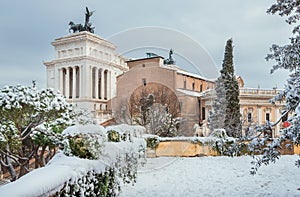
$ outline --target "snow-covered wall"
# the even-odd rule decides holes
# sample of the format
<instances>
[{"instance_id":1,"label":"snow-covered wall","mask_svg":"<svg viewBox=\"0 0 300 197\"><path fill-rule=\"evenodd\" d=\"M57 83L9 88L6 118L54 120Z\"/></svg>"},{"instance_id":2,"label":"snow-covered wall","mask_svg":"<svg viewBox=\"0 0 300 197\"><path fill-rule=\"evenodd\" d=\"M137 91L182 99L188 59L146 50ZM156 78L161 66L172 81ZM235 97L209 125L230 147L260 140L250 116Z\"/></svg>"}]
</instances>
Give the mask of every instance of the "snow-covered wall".
<instances>
[{"instance_id":1,"label":"snow-covered wall","mask_svg":"<svg viewBox=\"0 0 300 197\"><path fill-rule=\"evenodd\" d=\"M121 167L127 164L122 156L128 154L128 153L133 154L138 158L142 154L141 149L145 149L146 143L144 139L142 138L133 137L131 141L111 142L103 142L103 148L101 157L96 160L80 159L82 158L67 156L61 151L55 155L49 163L44 167L34 170L17 180L4 186L0 187L0 196L20 197L33 196L48 196L59 191L64 187L66 183L77 183L90 172L100 174L108 170L109 167L114 167L116 163ZM88 126L76 126L70 127L64 131L64 133L74 135L79 133L92 134L99 133L106 134L107 129L97 125ZM141 133L144 131L142 127L135 127L122 125L120 126L114 126L115 130L130 132L128 129L133 129L134 133ZM84 189L82 189L83 193Z\"/></svg>"}]
</instances>

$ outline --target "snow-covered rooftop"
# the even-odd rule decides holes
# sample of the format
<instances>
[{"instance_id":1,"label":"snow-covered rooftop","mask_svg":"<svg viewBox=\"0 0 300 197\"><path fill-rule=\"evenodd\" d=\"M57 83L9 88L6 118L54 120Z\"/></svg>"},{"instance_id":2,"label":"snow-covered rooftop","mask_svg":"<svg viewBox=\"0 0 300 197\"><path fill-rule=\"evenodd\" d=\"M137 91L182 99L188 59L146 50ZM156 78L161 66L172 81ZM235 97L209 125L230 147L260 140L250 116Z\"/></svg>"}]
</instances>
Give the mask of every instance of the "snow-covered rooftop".
<instances>
[{"instance_id":1,"label":"snow-covered rooftop","mask_svg":"<svg viewBox=\"0 0 300 197\"><path fill-rule=\"evenodd\" d=\"M177 88L176 90L186 95L197 97L199 97L203 96L203 93L201 92L199 92L187 90Z\"/></svg>"}]
</instances>

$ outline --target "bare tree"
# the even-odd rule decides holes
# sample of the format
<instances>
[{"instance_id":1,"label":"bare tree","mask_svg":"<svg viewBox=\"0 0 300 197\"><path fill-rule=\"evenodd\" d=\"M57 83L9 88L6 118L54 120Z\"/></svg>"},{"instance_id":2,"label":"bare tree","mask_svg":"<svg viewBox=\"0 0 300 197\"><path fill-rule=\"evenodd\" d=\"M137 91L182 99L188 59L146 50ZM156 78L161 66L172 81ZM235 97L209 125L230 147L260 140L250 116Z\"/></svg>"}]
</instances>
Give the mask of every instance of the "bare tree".
<instances>
[{"instance_id":1,"label":"bare tree","mask_svg":"<svg viewBox=\"0 0 300 197\"><path fill-rule=\"evenodd\" d=\"M120 122L128 123L128 121L131 123L141 125L147 128L149 133L171 136L175 134L174 128L178 127L178 118L180 115L180 107L178 99L175 93L165 86L160 84L150 83L144 86L138 88L133 92L128 101L123 100L116 113L117 120Z\"/></svg>"}]
</instances>

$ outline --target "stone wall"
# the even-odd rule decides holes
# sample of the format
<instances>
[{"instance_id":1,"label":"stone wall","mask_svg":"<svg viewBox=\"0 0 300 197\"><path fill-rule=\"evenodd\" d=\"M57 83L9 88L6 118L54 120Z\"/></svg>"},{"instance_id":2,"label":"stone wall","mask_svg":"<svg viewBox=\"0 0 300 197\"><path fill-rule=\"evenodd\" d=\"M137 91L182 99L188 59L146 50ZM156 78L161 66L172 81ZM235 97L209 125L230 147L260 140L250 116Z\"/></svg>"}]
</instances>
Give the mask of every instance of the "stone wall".
<instances>
[{"instance_id":1,"label":"stone wall","mask_svg":"<svg viewBox=\"0 0 300 197\"><path fill-rule=\"evenodd\" d=\"M189 141L179 140L181 141L167 141L159 142L159 143L156 148L147 148L147 157L185 157L206 156L220 156L220 155L217 151L213 150L213 149L211 145L204 145L201 143L197 143ZM297 145L292 146L292 149L288 149L283 144L281 151L282 155L287 155L300 154L300 146L295 146Z\"/></svg>"}]
</instances>

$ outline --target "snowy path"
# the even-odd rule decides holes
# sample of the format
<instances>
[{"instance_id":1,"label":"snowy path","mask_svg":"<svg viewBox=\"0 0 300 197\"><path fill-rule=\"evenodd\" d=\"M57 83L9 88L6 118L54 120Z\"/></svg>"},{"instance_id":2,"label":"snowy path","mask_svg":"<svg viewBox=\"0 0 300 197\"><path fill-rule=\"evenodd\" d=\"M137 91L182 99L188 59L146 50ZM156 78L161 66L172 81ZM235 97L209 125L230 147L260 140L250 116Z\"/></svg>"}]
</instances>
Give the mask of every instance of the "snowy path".
<instances>
[{"instance_id":1,"label":"snowy path","mask_svg":"<svg viewBox=\"0 0 300 197\"><path fill-rule=\"evenodd\" d=\"M300 187L300 169L294 166L297 156L282 156L280 160L274 164L267 166L262 166L254 177L249 174L251 167L251 157L240 157L236 158L220 157L206 157L184 158L176 158L166 157L149 159L146 165L139 170L137 182L134 186L128 185L123 188L122 197L131 197L178 196L190 197L191 196L273 196L300 196L300 190L296 190Z\"/></svg>"}]
</instances>

